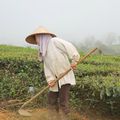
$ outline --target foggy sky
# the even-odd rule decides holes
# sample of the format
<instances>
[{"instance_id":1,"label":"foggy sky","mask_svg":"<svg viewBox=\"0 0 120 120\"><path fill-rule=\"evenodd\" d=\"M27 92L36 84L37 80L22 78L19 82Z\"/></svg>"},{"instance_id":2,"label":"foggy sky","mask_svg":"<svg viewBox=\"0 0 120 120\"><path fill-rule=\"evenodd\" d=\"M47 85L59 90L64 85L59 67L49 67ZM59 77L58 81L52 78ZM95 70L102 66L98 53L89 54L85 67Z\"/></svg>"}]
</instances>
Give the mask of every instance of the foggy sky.
<instances>
[{"instance_id":1,"label":"foggy sky","mask_svg":"<svg viewBox=\"0 0 120 120\"><path fill-rule=\"evenodd\" d=\"M69 41L82 41L85 37L94 35L97 39L101 39L104 35L110 32L113 32L120 36L120 0L0 0L0 44L4 44L23 45L29 45L25 42L24 38L35 29L39 26L44 26L61 38L65 39Z\"/></svg>"}]
</instances>

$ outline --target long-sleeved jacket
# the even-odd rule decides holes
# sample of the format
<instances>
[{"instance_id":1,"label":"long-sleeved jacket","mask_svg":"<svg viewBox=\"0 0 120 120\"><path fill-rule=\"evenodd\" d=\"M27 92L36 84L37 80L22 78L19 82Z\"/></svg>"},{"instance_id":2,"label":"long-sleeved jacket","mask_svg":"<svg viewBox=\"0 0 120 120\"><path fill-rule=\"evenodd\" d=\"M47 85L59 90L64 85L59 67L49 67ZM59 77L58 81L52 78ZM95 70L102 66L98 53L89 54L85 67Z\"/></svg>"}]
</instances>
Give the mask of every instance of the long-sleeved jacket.
<instances>
[{"instance_id":1,"label":"long-sleeved jacket","mask_svg":"<svg viewBox=\"0 0 120 120\"><path fill-rule=\"evenodd\" d=\"M58 78L60 74L63 73L71 67L70 65L71 61L73 63L79 61L80 56L75 47L70 43L64 40L57 37L53 37L55 38L50 39L47 50L47 52L44 59L44 70L47 82L52 81L50 80L55 80L57 76ZM65 84L69 84L74 85L76 84L75 79L75 77L73 71L71 70L70 72L61 79L59 81L59 87L60 87ZM54 87L50 88L51 91L58 91L58 87L57 83Z\"/></svg>"}]
</instances>

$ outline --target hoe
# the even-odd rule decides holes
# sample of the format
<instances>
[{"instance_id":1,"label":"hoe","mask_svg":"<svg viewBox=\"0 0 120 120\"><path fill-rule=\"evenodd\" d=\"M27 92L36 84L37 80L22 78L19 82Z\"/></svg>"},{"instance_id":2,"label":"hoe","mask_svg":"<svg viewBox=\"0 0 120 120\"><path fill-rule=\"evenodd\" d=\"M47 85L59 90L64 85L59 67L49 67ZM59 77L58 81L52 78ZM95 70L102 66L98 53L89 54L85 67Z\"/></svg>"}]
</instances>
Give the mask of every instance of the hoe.
<instances>
[{"instance_id":1,"label":"hoe","mask_svg":"<svg viewBox=\"0 0 120 120\"><path fill-rule=\"evenodd\" d=\"M50 87L48 85L45 87L39 92L30 99L23 104L18 111L19 114L23 116L32 116L32 114L28 111L24 109L23 108L32 101L40 95ZM96 48L92 50L88 53L88 54L81 58L77 64L81 63L84 59L85 59L91 54L97 50L97 48ZM55 79L55 83L58 81L73 69L71 68L70 67L67 71L62 74L57 78Z\"/></svg>"}]
</instances>

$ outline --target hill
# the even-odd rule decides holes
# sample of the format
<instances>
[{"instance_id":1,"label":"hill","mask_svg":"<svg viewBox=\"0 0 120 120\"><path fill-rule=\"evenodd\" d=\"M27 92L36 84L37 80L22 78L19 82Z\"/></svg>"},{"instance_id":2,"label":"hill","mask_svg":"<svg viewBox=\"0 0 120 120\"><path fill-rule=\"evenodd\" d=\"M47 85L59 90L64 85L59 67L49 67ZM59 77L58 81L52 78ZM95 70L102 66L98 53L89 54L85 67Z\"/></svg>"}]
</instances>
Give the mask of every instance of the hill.
<instances>
[{"instance_id":1,"label":"hill","mask_svg":"<svg viewBox=\"0 0 120 120\"><path fill-rule=\"evenodd\" d=\"M119 114L120 104L119 105L120 95L120 56L94 55L96 54L89 56L85 61L78 65L77 70L74 71L76 77L77 85L72 87L71 90L70 99L70 103L71 107L78 110L79 111L82 109L86 109L95 107L98 111L107 112L109 112L113 114ZM0 101L15 99L25 100L30 97L30 94L28 94L29 85L32 85L35 89L35 93L37 93L40 89L41 88L46 85L46 81L44 75L43 68L43 64L38 61L37 56L37 50L32 48L27 48L12 46L0 45ZM46 106L46 94L44 94L38 98L33 106ZM82 52L81 57L85 54L83 53ZM39 103L38 105L39 101L41 101L40 104Z\"/></svg>"}]
</instances>

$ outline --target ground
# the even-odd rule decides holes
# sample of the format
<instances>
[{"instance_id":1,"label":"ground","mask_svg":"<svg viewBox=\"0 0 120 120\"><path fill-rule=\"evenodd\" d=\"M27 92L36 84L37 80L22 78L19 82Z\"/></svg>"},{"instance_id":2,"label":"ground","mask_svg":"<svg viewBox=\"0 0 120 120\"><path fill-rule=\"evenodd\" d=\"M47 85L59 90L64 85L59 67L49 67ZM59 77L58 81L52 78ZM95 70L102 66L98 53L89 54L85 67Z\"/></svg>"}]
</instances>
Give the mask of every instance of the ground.
<instances>
[{"instance_id":1,"label":"ground","mask_svg":"<svg viewBox=\"0 0 120 120\"><path fill-rule=\"evenodd\" d=\"M32 113L32 116L30 117L24 117L20 115L19 115L17 111L14 111L14 112L10 110L2 110L4 109L0 110L0 120L119 120L120 118L119 118L116 116L112 116L106 115L102 116L101 114L96 112L97 111L89 111L86 113L82 112L84 113L72 112L71 114L69 118L70 119L62 118L64 117L60 118L60 116L58 119L58 114L54 113L50 113L47 109L33 109L31 113Z\"/></svg>"}]
</instances>

